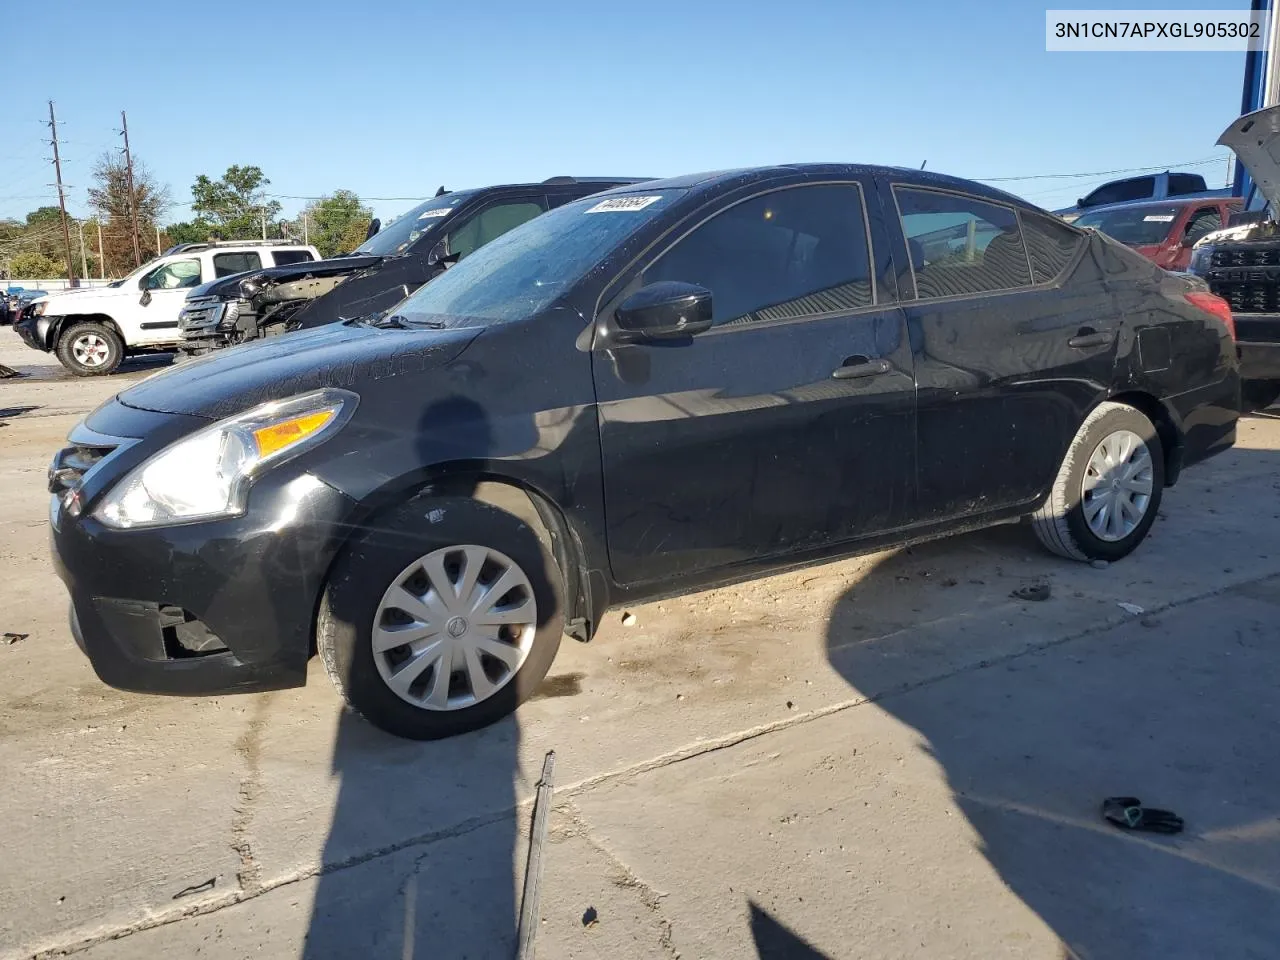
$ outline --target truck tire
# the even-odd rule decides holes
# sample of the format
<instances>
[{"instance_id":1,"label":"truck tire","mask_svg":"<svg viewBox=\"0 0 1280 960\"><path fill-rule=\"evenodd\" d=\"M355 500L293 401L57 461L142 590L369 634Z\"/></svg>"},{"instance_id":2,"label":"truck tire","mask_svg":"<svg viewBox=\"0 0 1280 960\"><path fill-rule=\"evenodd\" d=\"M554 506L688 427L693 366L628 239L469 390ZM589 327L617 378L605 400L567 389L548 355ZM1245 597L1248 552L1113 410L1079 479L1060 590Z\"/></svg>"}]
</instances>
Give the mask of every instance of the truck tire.
<instances>
[{"instance_id":1,"label":"truck tire","mask_svg":"<svg viewBox=\"0 0 1280 960\"><path fill-rule=\"evenodd\" d=\"M56 348L57 358L75 376L97 376L111 374L118 368L124 357L124 344L114 329L107 325L95 322L79 322L68 325L61 333Z\"/></svg>"},{"instance_id":2,"label":"truck tire","mask_svg":"<svg viewBox=\"0 0 1280 960\"><path fill-rule=\"evenodd\" d=\"M1081 561L1117 560L1129 554L1146 537L1159 509L1165 479L1163 447L1154 425L1143 413L1125 404L1104 402L1093 410L1080 427L1067 452L1047 499L1032 518L1032 528L1043 546L1059 556Z\"/></svg>"}]
</instances>

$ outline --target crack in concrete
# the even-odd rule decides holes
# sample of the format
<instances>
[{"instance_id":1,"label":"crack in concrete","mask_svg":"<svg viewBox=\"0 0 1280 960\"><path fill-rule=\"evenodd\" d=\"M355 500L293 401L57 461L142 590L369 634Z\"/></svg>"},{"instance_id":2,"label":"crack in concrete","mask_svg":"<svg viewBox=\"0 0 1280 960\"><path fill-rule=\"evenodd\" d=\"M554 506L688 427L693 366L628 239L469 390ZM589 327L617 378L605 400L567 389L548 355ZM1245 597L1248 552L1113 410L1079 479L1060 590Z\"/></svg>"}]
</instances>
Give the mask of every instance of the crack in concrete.
<instances>
[{"instance_id":1,"label":"crack in concrete","mask_svg":"<svg viewBox=\"0 0 1280 960\"><path fill-rule=\"evenodd\" d=\"M633 765L582 779L556 790L561 799L558 807L601 785L632 778L805 723L811 722L858 706L927 687L961 675L996 666L1089 637L1136 620L1124 613L1065 636L1042 641L1004 655L959 666L952 670L898 686L869 696L860 696L707 741L701 741ZM415 846L430 844L466 834L517 814L533 803L533 797L499 811L468 820L449 828L417 836L327 864L301 870L264 882L249 845L250 879L257 878L252 889L245 885L242 891L161 913L135 923L62 945L50 945L28 955L28 960L44 960L71 955L104 943L194 917L207 915L262 895L280 887L367 863ZM1146 609L1146 615L1153 616L1266 581L1278 576L1274 570L1261 576L1248 578ZM601 846L601 852L626 870L625 865ZM243 823L242 836L247 838L250 819ZM233 823L233 848L238 840ZM588 842L598 843L587 835Z\"/></svg>"},{"instance_id":2,"label":"crack in concrete","mask_svg":"<svg viewBox=\"0 0 1280 960\"><path fill-rule=\"evenodd\" d=\"M623 860L595 836L580 810L571 800L556 803L555 810L569 821L577 835L581 837L607 861L610 873L608 879L617 887L635 892L641 902L653 915L659 926L658 942L665 955L673 960L679 960L681 954L675 946L673 924L662 912L662 901L667 895L656 890L639 878Z\"/></svg>"},{"instance_id":3,"label":"crack in concrete","mask_svg":"<svg viewBox=\"0 0 1280 960\"><path fill-rule=\"evenodd\" d=\"M237 803L234 808L231 826L231 847L238 855L241 865L237 878L240 890L249 895L257 893L262 887L261 868L254 855L252 829L255 811L261 786L261 745L268 710L273 694L265 694L256 701L246 730L236 742L234 749L245 763L245 772L240 781Z\"/></svg>"}]
</instances>

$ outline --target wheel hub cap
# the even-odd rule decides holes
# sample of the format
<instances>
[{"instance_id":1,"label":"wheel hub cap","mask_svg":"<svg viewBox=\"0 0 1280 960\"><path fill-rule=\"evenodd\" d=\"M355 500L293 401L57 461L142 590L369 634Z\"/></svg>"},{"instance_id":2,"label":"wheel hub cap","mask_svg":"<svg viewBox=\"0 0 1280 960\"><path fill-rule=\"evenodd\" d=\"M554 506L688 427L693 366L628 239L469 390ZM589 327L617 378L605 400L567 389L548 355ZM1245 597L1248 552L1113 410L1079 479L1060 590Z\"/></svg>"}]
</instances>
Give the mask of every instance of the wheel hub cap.
<instances>
[{"instance_id":1,"label":"wheel hub cap","mask_svg":"<svg viewBox=\"0 0 1280 960\"><path fill-rule=\"evenodd\" d=\"M490 698L509 683L526 660L532 646L537 622L536 602L528 576L513 560L495 549L474 545L462 545L438 549L407 566L387 589L376 612L372 632L373 655L382 680L403 700L424 710L459 710Z\"/></svg>"},{"instance_id":2,"label":"wheel hub cap","mask_svg":"<svg viewBox=\"0 0 1280 960\"><path fill-rule=\"evenodd\" d=\"M1133 532L1142 521L1148 510L1153 489L1154 475L1150 451L1141 437L1131 431L1119 430L1105 437L1098 445L1089 460L1082 483L1081 500L1085 518L1091 531L1102 540L1112 542L1122 540Z\"/></svg>"},{"instance_id":3,"label":"wheel hub cap","mask_svg":"<svg viewBox=\"0 0 1280 960\"><path fill-rule=\"evenodd\" d=\"M109 349L105 340L95 334L89 334L78 338L73 344L72 351L77 361L86 366L98 366L105 362L109 354Z\"/></svg>"}]
</instances>

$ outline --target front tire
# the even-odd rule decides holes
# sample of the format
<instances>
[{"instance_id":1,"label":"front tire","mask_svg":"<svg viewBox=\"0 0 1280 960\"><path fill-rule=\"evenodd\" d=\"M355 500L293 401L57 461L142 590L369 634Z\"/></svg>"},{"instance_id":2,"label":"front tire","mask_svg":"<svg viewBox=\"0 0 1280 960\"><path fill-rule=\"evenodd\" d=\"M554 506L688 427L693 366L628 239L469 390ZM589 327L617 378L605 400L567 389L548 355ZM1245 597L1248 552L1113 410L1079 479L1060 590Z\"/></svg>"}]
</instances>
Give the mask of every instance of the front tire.
<instances>
[{"instance_id":1,"label":"front tire","mask_svg":"<svg viewBox=\"0 0 1280 960\"><path fill-rule=\"evenodd\" d=\"M1044 547L1060 556L1081 561L1121 559L1133 551L1148 533L1156 517L1165 484L1164 455L1159 435L1149 418L1132 406L1104 401L1085 419L1069 448L1047 499L1032 517L1033 530Z\"/></svg>"},{"instance_id":2,"label":"front tire","mask_svg":"<svg viewBox=\"0 0 1280 960\"><path fill-rule=\"evenodd\" d=\"M57 356L63 366L76 376L96 376L112 374L118 368L124 357L124 344L114 329L104 324L93 322L81 322L70 326L61 333L56 349Z\"/></svg>"},{"instance_id":3,"label":"front tire","mask_svg":"<svg viewBox=\"0 0 1280 960\"><path fill-rule=\"evenodd\" d=\"M317 628L317 649L332 682L351 708L388 733L412 739L437 739L480 728L507 716L535 691L554 661L563 630L562 578L544 535L525 521L493 505L462 496L421 497L385 513L349 544L337 561L322 599Z\"/></svg>"}]
</instances>

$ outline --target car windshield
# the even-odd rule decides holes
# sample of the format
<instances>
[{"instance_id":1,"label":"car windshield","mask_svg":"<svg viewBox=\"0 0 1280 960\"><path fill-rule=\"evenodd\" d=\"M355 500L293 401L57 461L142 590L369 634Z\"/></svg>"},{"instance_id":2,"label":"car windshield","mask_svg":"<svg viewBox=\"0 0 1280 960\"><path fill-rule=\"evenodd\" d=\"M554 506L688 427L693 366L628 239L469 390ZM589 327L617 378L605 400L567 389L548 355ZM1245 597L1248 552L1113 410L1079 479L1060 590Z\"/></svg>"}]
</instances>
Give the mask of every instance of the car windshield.
<instances>
[{"instance_id":1,"label":"car windshield","mask_svg":"<svg viewBox=\"0 0 1280 960\"><path fill-rule=\"evenodd\" d=\"M1143 205L1116 209L1092 211L1084 214L1073 222L1078 227L1092 227L1125 244L1133 246L1158 244L1164 241L1179 213L1179 207L1170 205Z\"/></svg>"},{"instance_id":2,"label":"car windshield","mask_svg":"<svg viewBox=\"0 0 1280 960\"><path fill-rule=\"evenodd\" d=\"M504 322L527 316L545 307L609 255L611 251L678 199L686 191L667 188L646 193L587 198L561 207L525 223L484 246L417 291L397 308L396 313L410 323L470 326Z\"/></svg>"},{"instance_id":3,"label":"car windshield","mask_svg":"<svg viewBox=\"0 0 1280 960\"><path fill-rule=\"evenodd\" d=\"M402 254L425 233L440 222L458 206L470 198L473 192L458 191L434 198L412 209L388 225L355 249L354 253L384 256L397 256Z\"/></svg>"}]
</instances>

